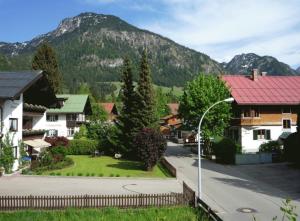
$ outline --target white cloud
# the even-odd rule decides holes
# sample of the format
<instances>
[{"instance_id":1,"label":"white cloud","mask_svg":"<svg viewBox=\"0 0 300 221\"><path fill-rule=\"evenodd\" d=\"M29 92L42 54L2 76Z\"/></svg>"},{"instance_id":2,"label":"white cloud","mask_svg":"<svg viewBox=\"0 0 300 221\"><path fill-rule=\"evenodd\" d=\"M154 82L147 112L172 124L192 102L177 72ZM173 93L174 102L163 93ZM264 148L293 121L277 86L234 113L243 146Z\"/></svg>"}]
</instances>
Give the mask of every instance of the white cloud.
<instances>
[{"instance_id":1,"label":"white cloud","mask_svg":"<svg viewBox=\"0 0 300 221\"><path fill-rule=\"evenodd\" d=\"M277 57L280 60L294 66L300 63L300 2L296 0L254 0L250 1L238 0L162 0L168 16L157 18L155 22L148 23L144 21L142 27L169 37L179 43L203 52L220 61L227 61L237 54L242 53L253 52L262 55L269 55Z\"/></svg>"}]
</instances>

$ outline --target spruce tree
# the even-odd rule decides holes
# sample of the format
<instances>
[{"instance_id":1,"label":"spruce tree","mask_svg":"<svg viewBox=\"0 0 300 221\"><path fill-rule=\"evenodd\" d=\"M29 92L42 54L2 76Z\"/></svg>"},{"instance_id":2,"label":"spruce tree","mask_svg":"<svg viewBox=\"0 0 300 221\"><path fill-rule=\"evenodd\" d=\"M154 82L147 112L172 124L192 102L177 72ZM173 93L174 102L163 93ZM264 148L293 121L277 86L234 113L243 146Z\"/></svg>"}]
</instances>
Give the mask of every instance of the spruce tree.
<instances>
[{"instance_id":1,"label":"spruce tree","mask_svg":"<svg viewBox=\"0 0 300 221\"><path fill-rule=\"evenodd\" d=\"M134 89L132 73L131 64L130 60L128 58L124 58L124 63L122 77L122 86L120 94L121 100L123 104L122 109L118 117L118 121L117 125L118 129L118 145L121 151L125 156L133 159L136 155L134 148L133 141L135 135L138 131L138 120L136 117L136 105L137 95Z\"/></svg>"},{"instance_id":2,"label":"spruce tree","mask_svg":"<svg viewBox=\"0 0 300 221\"><path fill-rule=\"evenodd\" d=\"M144 128L154 127L157 122L155 111L155 107L154 92L152 84L150 70L147 57L147 53L144 49L142 56L140 67L140 71L138 84L137 91L138 96L136 113L139 120L139 124L140 130Z\"/></svg>"},{"instance_id":3,"label":"spruce tree","mask_svg":"<svg viewBox=\"0 0 300 221\"><path fill-rule=\"evenodd\" d=\"M32 64L32 68L35 70L42 70L45 72L48 79L55 93L57 93L61 92L62 83L62 79L61 75L59 71L58 64L54 49L48 44L47 43L43 43L38 49L36 53L33 58Z\"/></svg>"}]
</instances>

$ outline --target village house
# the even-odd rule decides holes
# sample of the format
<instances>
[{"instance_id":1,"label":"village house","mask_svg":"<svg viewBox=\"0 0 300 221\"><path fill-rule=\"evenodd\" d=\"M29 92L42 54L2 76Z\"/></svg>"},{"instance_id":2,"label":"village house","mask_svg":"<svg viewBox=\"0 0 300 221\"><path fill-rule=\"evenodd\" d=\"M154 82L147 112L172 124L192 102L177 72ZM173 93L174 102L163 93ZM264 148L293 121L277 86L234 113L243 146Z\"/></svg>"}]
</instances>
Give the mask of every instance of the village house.
<instances>
[{"instance_id":1,"label":"village house","mask_svg":"<svg viewBox=\"0 0 300 221\"><path fill-rule=\"evenodd\" d=\"M221 77L226 83L230 90L231 94L235 101L232 106L233 116L230 127L228 131L228 135L242 146L242 152L258 152L260 145L271 140L281 140L286 138L291 133L296 132L297 113L299 109L300 99L300 76L266 76L266 73L259 74L258 70L254 69L251 76L237 75L226 75Z\"/></svg>"},{"instance_id":2,"label":"village house","mask_svg":"<svg viewBox=\"0 0 300 221\"><path fill-rule=\"evenodd\" d=\"M73 139L74 134L79 131L81 125L87 122L87 115L91 115L92 111L90 101L88 95L78 95L64 94L60 94L56 96L61 107L57 108L53 108L47 109L46 114L46 118L44 128L47 132L47 136L63 136L69 139Z\"/></svg>"},{"instance_id":3,"label":"village house","mask_svg":"<svg viewBox=\"0 0 300 221\"><path fill-rule=\"evenodd\" d=\"M100 105L108 115L108 121L110 122L114 122L116 119L118 115L119 114L116 106L115 103L100 103Z\"/></svg>"},{"instance_id":4,"label":"village house","mask_svg":"<svg viewBox=\"0 0 300 221\"><path fill-rule=\"evenodd\" d=\"M164 137L168 139L173 137L174 138L181 138L181 131L177 129L179 129L181 127L182 123L181 119L179 117L178 113L179 103L169 103L167 105L170 111L170 114L162 118L161 117L160 129L161 133L165 136Z\"/></svg>"},{"instance_id":5,"label":"village house","mask_svg":"<svg viewBox=\"0 0 300 221\"><path fill-rule=\"evenodd\" d=\"M7 137L14 147L14 152L15 162L13 166L14 171L18 168L18 159L20 156L20 142L22 141L33 151L39 152L41 149L50 145L43 140L45 133L44 122L46 109L52 107L56 107L57 104L55 95L45 75L42 71L29 71L27 72L0 72L0 138L4 141Z\"/></svg>"}]
</instances>

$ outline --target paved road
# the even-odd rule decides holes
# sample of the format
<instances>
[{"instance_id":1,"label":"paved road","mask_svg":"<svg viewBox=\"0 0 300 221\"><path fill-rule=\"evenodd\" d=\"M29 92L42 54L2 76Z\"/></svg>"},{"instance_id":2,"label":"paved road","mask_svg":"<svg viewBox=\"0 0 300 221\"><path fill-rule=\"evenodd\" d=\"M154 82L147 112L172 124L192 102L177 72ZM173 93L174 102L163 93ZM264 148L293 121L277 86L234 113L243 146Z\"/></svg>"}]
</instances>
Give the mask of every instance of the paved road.
<instances>
[{"instance_id":1,"label":"paved road","mask_svg":"<svg viewBox=\"0 0 300 221\"><path fill-rule=\"evenodd\" d=\"M293 204L297 206L297 212L300 217L300 171L289 167L285 164L275 164L232 166L226 165L221 165L202 158L202 182L203 200L226 221L242 221L253 220L253 215L260 221L269 221L276 215L281 216L279 207L282 205L282 200L288 198L294 199ZM177 168L177 175L179 180L183 180L189 184L194 190L197 190L197 169L198 163L197 156L181 146L173 143L168 143L168 148L166 153L166 157L169 162ZM252 208L258 212L252 213L241 213L236 210L240 208Z\"/></svg>"},{"instance_id":2,"label":"paved road","mask_svg":"<svg viewBox=\"0 0 300 221\"><path fill-rule=\"evenodd\" d=\"M163 179L119 178L86 178L80 177L76 178L66 177L52 177L30 176L12 176L10 177L4 177L0 178L0 195L79 195L88 194L92 195L101 194L136 194L141 193L146 194L159 193L182 192L182 184L175 179Z\"/></svg>"}]
</instances>

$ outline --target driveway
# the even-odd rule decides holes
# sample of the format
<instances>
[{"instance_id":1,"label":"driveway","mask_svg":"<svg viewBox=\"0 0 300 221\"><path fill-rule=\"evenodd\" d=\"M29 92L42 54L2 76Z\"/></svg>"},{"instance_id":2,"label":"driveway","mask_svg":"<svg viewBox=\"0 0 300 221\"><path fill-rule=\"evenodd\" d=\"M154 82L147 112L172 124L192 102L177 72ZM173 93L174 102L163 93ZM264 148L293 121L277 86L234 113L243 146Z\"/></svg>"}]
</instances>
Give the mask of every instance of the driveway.
<instances>
[{"instance_id":1,"label":"driveway","mask_svg":"<svg viewBox=\"0 0 300 221\"><path fill-rule=\"evenodd\" d=\"M0 178L0 195L82 195L87 194L91 195L104 194L137 194L141 193L143 194L166 193L175 192L177 193L182 192L182 184L175 179L166 179L120 178L88 178L80 177L76 178L66 177L56 177L34 176L8 176Z\"/></svg>"},{"instance_id":2,"label":"driveway","mask_svg":"<svg viewBox=\"0 0 300 221\"><path fill-rule=\"evenodd\" d=\"M253 220L254 215L258 221L266 221L271 220L275 216L281 217L280 208L284 199L289 198L293 199L293 205L297 206L297 212L300 217L300 170L289 167L287 164L271 164L249 165L238 166L230 165L221 165L202 158L202 183L203 199L222 219L230 221L242 221ZM168 148L166 154L166 158L171 164L177 168L178 179L186 182L195 190L197 190L197 169L198 163L197 156L181 146L173 143L168 143ZM252 213L248 213L238 212L242 208L249 208L256 211Z\"/></svg>"}]
</instances>

